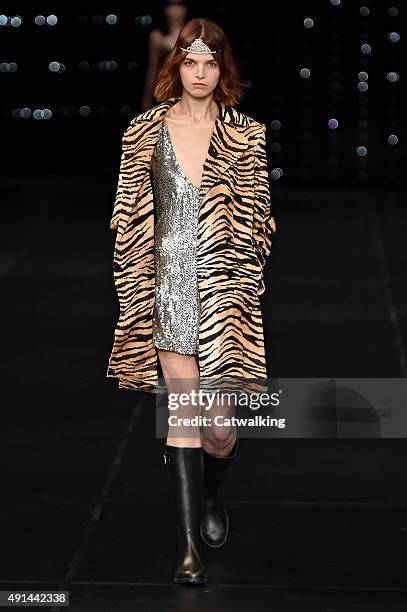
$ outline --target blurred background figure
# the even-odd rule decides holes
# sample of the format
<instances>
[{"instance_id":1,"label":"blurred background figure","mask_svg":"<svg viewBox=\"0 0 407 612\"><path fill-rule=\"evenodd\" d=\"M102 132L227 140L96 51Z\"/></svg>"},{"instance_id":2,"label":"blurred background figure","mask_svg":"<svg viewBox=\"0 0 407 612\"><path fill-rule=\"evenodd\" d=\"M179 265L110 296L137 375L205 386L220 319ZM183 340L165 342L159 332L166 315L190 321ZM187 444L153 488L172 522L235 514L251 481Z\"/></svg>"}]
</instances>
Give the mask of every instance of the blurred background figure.
<instances>
[{"instance_id":1,"label":"blurred background figure","mask_svg":"<svg viewBox=\"0 0 407 612\"><path fill-rule=\"evenodd\" d=\"M148 62L142 98L140 108L140 113L147 110L154 104L153 94L159 69L161 65L173 48L179 33L181 29L187 20L188 7L186 2L182 0L164 0L163 10L161 14L161 21L156 28L150 32L148 42Z\"/></svg>"}]
</instances>

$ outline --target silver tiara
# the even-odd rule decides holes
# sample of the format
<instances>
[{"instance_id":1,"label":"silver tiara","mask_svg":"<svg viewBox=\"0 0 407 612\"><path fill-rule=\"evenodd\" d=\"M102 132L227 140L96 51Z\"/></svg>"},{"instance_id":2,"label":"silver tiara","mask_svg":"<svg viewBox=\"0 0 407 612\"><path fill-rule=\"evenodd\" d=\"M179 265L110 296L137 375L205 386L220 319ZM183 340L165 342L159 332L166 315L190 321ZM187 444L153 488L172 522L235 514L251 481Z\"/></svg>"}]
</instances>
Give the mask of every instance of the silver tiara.
<instances>
[{"instance_id":1,"label":"silver tiara","mask_svg":"<svg viewBox=\"0 0 407 612\"><path fill-rule=\"evenodd\" d=\"M192 43L191 45L186 48L180 47L183 50L187 52L196 53L206 54L209 53L213 54L217 52L218 51L213 51L204 43L202 39L198 38L196 38Z\"/></svg>"}]
</instances>

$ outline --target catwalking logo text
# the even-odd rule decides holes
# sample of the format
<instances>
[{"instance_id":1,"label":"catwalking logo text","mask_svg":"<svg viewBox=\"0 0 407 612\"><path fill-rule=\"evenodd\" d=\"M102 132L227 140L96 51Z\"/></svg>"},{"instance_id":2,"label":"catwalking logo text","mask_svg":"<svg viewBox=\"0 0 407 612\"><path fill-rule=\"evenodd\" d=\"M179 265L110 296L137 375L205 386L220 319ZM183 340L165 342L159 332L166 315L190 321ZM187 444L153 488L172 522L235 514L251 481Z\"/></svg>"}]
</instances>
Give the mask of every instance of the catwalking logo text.
<instances>
[{"instance_id":1,"label":"catwalking logo text","mask_svg":"<svg viewBox=\"0 0 407 612\"><path fill-rule=\"evenodd\" d=\"M168 424L172 427L211 427L211 425L222 427L229 427L233 426L246 427L276 427L280 429L285 427L286 418L273 418L269 416L263 417L259 415L252 417L245 418L232 416L233 417L226 417L222 415L218 415L214 418L198 415L188 418L171 415L168 419Z\"/></svg>"}]
</instances>

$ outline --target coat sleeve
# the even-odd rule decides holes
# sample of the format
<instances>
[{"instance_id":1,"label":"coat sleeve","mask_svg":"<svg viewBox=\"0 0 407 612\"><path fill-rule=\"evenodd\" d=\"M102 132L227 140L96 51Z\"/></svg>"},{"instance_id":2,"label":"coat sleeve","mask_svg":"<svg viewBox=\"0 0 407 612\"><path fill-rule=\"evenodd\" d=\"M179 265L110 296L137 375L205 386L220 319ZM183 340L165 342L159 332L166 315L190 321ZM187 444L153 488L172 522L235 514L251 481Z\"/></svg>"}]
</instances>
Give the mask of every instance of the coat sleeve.
<instances>
[{"instance_id":1,"label":"coat sleeve","mask_svg":"<svg viewBox=\"0 0 407 612\"><path fill-rule=\"evenodd\" d=\"M272 238L276 230L276 224L271 211L271 200L268 171L265 134L266 130L266 125L261 123L261 127L254 151L255 158L254 167L254 202L253 225L253 237L256 254L263 269L271 249Z\"/></svg>"},{"instance_id":2,"label":"coat sleeve","mask_svg":"<svg viewBox=\"0 0 407 612\"><path fill-rule=\"evenodd\" d=\"M110 222L110 229L117 230L121 220L125 218L126 213L131 205L132 189L131 191L132 176L131 169L132 165L132 161L135 155L135 147L136 139L135 135L136 127L131 123L126 129L122 137L122 142L120 167L113 210Z\"/></svg>"}]
</instances>

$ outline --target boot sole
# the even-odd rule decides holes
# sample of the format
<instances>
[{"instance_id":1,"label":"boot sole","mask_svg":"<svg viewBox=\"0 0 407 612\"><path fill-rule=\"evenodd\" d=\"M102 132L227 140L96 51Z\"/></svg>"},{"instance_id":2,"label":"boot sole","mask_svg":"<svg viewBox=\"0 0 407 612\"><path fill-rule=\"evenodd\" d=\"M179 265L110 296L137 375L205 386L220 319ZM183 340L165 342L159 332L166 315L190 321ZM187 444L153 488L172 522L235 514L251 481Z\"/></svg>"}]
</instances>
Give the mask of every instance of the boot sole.
<instances>
[{"instance_id":1,"label":"boot sole","mask_svg":"<svg viewBox=\"0 0 407 612\"><path fill-rule=\"evenodd\" d=\"M207 581L207 576L203 577L199 577L193 578L190 577L186 578L174 578L173 582L181 584L205 584Z\"/></svg>"}]
</instances>

